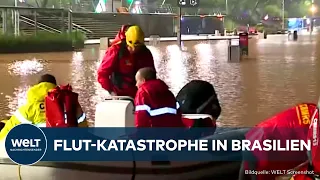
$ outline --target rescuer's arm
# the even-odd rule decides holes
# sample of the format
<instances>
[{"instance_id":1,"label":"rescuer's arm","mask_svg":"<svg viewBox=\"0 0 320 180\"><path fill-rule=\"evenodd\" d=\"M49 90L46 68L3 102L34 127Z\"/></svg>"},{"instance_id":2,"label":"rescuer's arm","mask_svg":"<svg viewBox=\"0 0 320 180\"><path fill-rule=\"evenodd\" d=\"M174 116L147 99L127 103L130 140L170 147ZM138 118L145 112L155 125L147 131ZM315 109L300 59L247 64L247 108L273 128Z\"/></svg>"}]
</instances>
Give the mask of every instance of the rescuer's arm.
<instances>
[{"instance_id":1,"label":"rescuer's arm","mask_svg":"<svg viewBox=\"0 0 320 180\"><path fill-rule=\"evenodd\" d=\"M97 75L98 82L101 84L102 88L103 88L108 91L111 92L113 91L113 85L110 79L111 74L115 71L117 58L118 56L117 48L114 47L116 46L111 46L107 51L99 67Z\"/></svg>"},{"instance_id":2,"label":"rescuer's arm","mask_svg":"<svg viewBox=\"0 0 320 180\"><path fill-rule=\"evenodd\" d=\"M78 127L88 127L88 123L86 117L86 115L83 111L81 106L79 102L78 103L76 112L76 116L78 121Z\"/></svg>"},{"instance_id":3,"label":"rescuer's arm","mask_svg":"<svg viewBox=\"0 0 320 180\"><path fill-rule=\"evenodd\" d=\"M150 116L148 110L148 102L146 98L146 93L142 91L138 91L135 98L135 126L138 127L151 127L151 121Z\"/></svg>"},{"instance_id":4,"label":"rescuer's arm","mask_svg":"<svg viewBox=\"0 0 320 180\"><path fill-rule=\"evenodd\" d=\"M0 140L4 140L7 135L12 128L19 124L21 124L17 121L12 119L16 117L12 116L5 124L5 125L0 132Z\"/></svg>"}]
</instances>

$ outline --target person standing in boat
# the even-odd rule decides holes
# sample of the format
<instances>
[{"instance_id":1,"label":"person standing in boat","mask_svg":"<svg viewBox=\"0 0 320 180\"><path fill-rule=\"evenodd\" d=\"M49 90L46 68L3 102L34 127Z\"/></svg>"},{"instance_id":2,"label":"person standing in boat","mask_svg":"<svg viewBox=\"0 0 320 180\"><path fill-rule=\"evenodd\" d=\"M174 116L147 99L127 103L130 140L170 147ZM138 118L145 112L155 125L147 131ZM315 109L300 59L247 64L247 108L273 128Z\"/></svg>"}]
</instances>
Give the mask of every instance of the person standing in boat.
<instances>
[{"instance_id":1,"label":"person standing in boat","mask_svg":"<svg viewBox=\"0 0 320 180\"><path fill-rule=\"evenodd\" d=\"M136 79L136 85L138 89L134 102L135 102L135 126L138 127L184 127L181 117L181 113L179 110L179 106L177 102L175 97L166 84L161 80L156 78L156 71L152 68L141 68L137 73L135 77Z\"/></svg>"},{"instance_id":2,"label":"person standing in boat","mask_svg":"<svg viewBox=\"0 0 320 180\"><path fill-rule=\"evenodd\" d=\"M251 141L251 147L255 140L258 140L261 145L263 140L281 140L281 144L286 140L302 140L306 141L308 136L308 130L311 123L311 116L313 115L317 108L316 104L308 103L302 103L286 110L262 122L251 129L245 136L246 139ZM243 153L243 160L239 176L239 180L249 179L252 180L273 180L282 174L272 173L267 174L263 173L257 175L251 174L245 174L246 170L254 170L258 172L270 172L273 170L289 170L294 168L307 160L307 153L304 151L263 151L255 150L255 151Z\"/></svg>"},{"instance_id":3,"label":"person standing in boat","mask_svg":"<svg viewBox=\"0 0 320 180\"><path fill-rule=\"evenodd\" d=\"M124 25L121 29L117 35L115 39L107 50L105 55L101 63L97 73L98 81L104 89L108 91L112 96L129 96L133 98L135 97L137 90L135 79L135 75L140 68L149 67L155 69L154 64L153 56L149 49L145 46L144 41L144 33L140 27L135 25L131 26Z\"/></svg>"}]
</instances>

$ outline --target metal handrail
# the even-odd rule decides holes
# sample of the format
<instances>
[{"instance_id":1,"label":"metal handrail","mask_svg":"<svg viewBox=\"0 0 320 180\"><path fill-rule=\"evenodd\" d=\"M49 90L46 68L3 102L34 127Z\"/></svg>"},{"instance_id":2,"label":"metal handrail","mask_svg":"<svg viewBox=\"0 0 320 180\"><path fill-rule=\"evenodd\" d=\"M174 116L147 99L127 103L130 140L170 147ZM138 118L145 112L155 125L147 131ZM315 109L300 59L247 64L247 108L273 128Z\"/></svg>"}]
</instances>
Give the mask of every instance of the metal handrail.
<instances>
[{"instance_id":1,"label":"metal handrail","mask_svg":"<svg viewBox=\"0 0 320 180\"><path fill-rule=\"evenodd\" d=\"M94 33L92 31L81 26L74 23L72 23L73 27L76 27L73 29L77 29L80 30L85 33ZM53 18L54 18L58 17L53 15ZM52 18L52 17L45 17L43 18ZM64 24L66 25L68 23L65 22ZM40 19L42 19L41 16Z\"/></svg>"},{"instance_id":2,"label":"metal handrail","mask_svg":"<svg viewBox=\"0 0 320 180\"><path fill-rule=\"evenodd\" d=\"M73 28L75 29L79 29L84 33L93 33L91 30L87 29L72 22L72 26L77 28ZM72 10L71 9L65 10L64 8L64 12L71 13L72 15ZM58 17L54 15L52 15L55 17ZM65 24L67 24L66 22Z\"/></svg>"},{"instance_id":3,"label":"metal handrail","mask_svg":"<svg viewBox=\"0 0 320 180\"><path fill-rule=\"evenodd\" d=\"M77 29L80 29L82 32L85 32L85 33L94 33L90 30L76 24L78 24L72 23L73 26L76 27ZM83 31L84 29L85 31ZM82 29L83 29L83 30ZM85 32L86 31L86 32Z\"/></svg>"},{"instance_id":4,"label":"metal handrail","mask_svg":"<svg viewBox=\"0 0 320 180\"><path fill-rule=\"evenodd\" d=\"M14 9L29 10L38 10L53 11L65 11L65 9L59 8L44 8L28 7L23 7L7 6L0 6L0 9Z\"/></svg>"},{"instance_id":5,"label":"metal handrail","mask_svg":"<svg viewBox=\"0 0 320 180\"><path fill-rule=\"evenodd\" d=\"M64 12L70 13L68 12L72 13L72 12L69 8L68 10L61 8L56 8L52 9L48 8L42 8L30 7L31 5L28 4L29 7L22 7L8 6L0 6L0 9L15 9L20 10L18 9L23 10L32 10L34 11L39 10L48 11L46 12L40 12L43 13L49 14L48 10L49 11ZM87 33L94 33L90 30L85 28L78 25L74 23L71 24L76 28L73 29L80 29L82 32ZM51 27L47 26L43 24L42 25L50 28L57 32L57 31L62 32ZM55 17L58 17L54 15L52 15ZM41 24L40 22L39 24ZM67 24L66 22L65 24Z\"/></svg>"},{"instance_id":6,"label":"metal handrail","mask_svg":"<svg viewBox=\"0 0 320 180\"><path fill-rule=\"evenodd\" d=\"M51 33L55 33L54 32L44 28L40 26L39 25L39 29L41 29ZM30 25L34 25L34 24L22 19L23 20L19 20L25 23Z\"/></svg>"},{"instance_id":7,"label":"metal handrail","mask_svg":"<svg viewBox=\"0 0 320 180\"><path fill-rule=\"evenodd\" d=\"M51 27L38 22L37 21L37 26L38 24L39 28L42 26L46 28L56 32L60 33L62 32L58 30ZM30 21L34 23L35 21L31 19L24 16L20 15L20 19L21 17L22 19Z\"/></svg>"}]
</instances>

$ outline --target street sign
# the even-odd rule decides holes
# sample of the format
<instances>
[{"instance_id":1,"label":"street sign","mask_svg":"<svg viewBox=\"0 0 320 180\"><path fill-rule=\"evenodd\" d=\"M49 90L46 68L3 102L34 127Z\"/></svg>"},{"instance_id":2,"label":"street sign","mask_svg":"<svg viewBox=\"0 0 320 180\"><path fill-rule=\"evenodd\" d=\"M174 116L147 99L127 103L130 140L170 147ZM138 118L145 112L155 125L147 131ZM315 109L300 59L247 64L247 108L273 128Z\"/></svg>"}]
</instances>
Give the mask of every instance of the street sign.
<instances>
[{"instance_id":1,"label":"street sign","mask_svg":"<svg viewBox=\"0 0 320 180\"><path fill-rule=\"evenodd\" d=\"M179 7L184 8L188 8L199 7L199 1L201 0L177 0L177 3Z\"/></svg>"}]
</instances>

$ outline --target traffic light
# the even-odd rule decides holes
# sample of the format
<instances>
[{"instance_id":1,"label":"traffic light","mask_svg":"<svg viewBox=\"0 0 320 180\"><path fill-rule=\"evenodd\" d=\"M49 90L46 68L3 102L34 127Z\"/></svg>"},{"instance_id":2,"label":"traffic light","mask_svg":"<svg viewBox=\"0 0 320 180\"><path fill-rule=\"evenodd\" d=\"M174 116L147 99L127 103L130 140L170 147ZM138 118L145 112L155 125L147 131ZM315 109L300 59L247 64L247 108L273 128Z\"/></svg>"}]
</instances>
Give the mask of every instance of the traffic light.
<instances>
[{"instance_id":1,"label":"traffic light","mask_svg":"<svg viewBox=\"0 0 320 180\"><path fill-rule=\"evenodd\" d=\"M129 5L133 3L133 0L127 0L127 4L129 4Z\"/></svg>"}]
</instances>

